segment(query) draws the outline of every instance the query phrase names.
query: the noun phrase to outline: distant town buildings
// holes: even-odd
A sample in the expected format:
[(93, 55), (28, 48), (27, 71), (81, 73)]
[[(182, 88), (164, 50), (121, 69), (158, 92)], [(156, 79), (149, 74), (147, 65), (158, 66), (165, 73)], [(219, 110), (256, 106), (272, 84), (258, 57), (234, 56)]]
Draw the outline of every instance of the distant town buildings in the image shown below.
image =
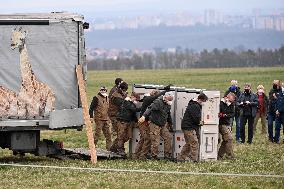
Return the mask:
[(258, 29), (275, 30), (280, 31), (284, 31), (284, 15), (282, 16), (276, 16), (272, 15), (270, 16), (256, 16), (253, 21), (253, 28)]
[(172, 26), (178, 26), (180, 27), (202, 25), (209, 26), (225, 25), (226, 26), (257, 29), (271, 30), (284, 31), (284, 10), (276, 11), (272, 13), (262, 13), (262, 10), (257, 9), (252, 11), (252, 14), (236, 14), (224, 13), (217, 10), (209, 9), (204, 11), (204, 14), (192, 14), (188, 12), (181, 12), (162, 15), (157, 15), (129, 17), (108, 18), (100, 20), (95, 20), (93, 24), (93, 28), (97, 30), (103, 30), (126, 29), (134, 29), (150, 27), (165, 26), (171, 27)]

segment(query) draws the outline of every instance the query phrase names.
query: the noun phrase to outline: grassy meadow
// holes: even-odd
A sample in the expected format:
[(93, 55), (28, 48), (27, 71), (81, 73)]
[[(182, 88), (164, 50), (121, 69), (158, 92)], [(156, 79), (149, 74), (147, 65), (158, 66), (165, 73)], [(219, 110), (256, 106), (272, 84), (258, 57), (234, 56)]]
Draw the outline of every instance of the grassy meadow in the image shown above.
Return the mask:
[[(180, 188), (272, 188), (284, 188), (284, 178), (249, 177), (225, 176), (183, 175), (148, 173), (93, 172), (89, 171), (56, 169), (8, 167), (0, 166), (0, 188)], [(0, 163), (11, 163), (81, 167), (112, 168), (175, 171), (222, 173), (268, 174), (284, 176), (284, 144), (272, 144), (268, 142), (266, 136), (260, 135), (260, 123), (252, 145), (244, 144), (234, 144), (234, 149), (236, 156), (236, 160), (226, 160), (206, 162), (201, 162), (196, 164), (190, 163), (177, 163), (166, 161), (145, 161), (123, 160), (99, 160), (96, 166), (92, 165), (89, 161), (73, 160), (62, 161), (43, 157), (36, 157), (28, 154), (24, 157), (12, 156), (11, 152), (7, 150), (0, 150)], [(232, 79), (237, 79), (242, 89), (244, 83), (248, 82), (252, 83), (253, 90), (256, 91), (257, 85), (262, 84), (266, 89), (267, 94), (271, 86), (272, 80), (277, 79), (284, 80), (284, 68), (277, 67), (275, 68), (247, 68), (225, 69), (202, 69), (180, 70), (145, 70), (111, 71), (89, 71), (87, 92), (89, 103), (101, 85), (106, 85), (109, 89), (113, 86), (115, 77), (121, 77), (130, 84), (173, 84), (178, 86), (219, 90), (223, 93), (228, 87)], [(64, 141), (64, 147), (88, 147), (85, 130), (81, 131), (67, 130), (65, 131), (46, 131), (42, 133), (42, 138)], [(102, 138), (97, 147), (105, 148), (105, 143)], [(281, 132), (281, 139), (283, 139), (282, 130)]]

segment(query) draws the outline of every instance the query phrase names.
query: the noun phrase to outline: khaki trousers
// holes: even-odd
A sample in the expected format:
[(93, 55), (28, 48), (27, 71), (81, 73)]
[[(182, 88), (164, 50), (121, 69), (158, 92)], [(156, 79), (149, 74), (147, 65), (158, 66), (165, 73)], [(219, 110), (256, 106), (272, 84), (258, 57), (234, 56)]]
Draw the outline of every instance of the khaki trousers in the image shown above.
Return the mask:
[(266, 119), (266, 115), (263, 113), (258, 113), (260, 112), (256, 113), (256, 116), (254, 122), (253, 128), (253, 132), (256, 133), (256, 129), (257, 125), (259, 119), (261, 119), (262, 129), (262, 134), (267, 134), (267, 130)]
[(160, 127), (160, 126), (153, 124), (155, 123), (150, 123), (149, 125), (150, 129), (150, 133), (151, 147), (151, 154), (153, 159), (157, 159), (158, 153), (158, 149), (160, 142), (160, 138), (161, 136), (164, 140), (164, 157), (167, 158), (171, 158), (172, 156), (172, 136), (167, 127), (165, 126)]
[(188, 157), (193, 161), (197, 162), (198, 161), (199, 149), (199, 143), (197, 134), (195, 130), (194, 129), (192, 130), (183, 130), (184, 134), (185, 141), (186, 143), (183, 147), (181, 151), (181, 152), (177, 158), (177, 160), (185, 161)]
[(218, 151), (218, 158), (222, 158), (226, 153), (229, 157), (233, 158), (234, 157), (233, 150), (232, 134), (228, 126), (224, 125), (219, 125), (219, 133), (221, 134), (222, 138), (222, 142), (220, 147)]
[(146, 159), (146, 155), (147, 155), (151, 148), (150, 132), (149, 123), (147, 122), (143, 122), (145, 123), (138, 124), (140, 135), (140, 139), (135, 149), (134, 159)]
[(105, 137), (106, 141), (106, 149), (109, 150), (110, 150), (110, 148), (112, 144), (112, 138), (110, 129), (111, 125), (111, 124), (110, 120), (94, 120), (95, 122), (96, 128), (95, 130), (94, 141), (96, 145), (98, 141), (101, 134), (101, 132), (102, 130)]

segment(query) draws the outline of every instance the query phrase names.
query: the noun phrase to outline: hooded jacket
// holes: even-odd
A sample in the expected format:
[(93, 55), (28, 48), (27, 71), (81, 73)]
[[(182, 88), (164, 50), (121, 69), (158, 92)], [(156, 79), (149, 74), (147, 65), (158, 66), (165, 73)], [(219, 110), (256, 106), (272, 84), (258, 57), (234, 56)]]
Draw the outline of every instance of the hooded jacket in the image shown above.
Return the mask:
[(155, 100), (166, 93), (168, 91), (164, 91), (157, 94), (158, 95), (150, 96), (146, 96), (143, 98), (143, 102), (141, 108), (141, 117), (147, 109), (153, 102)]
[(111, 95), (109, 104), (108, 113), (109, 117), (116, 117), (118, 112), (118, 110), (122, 102), (126, 96), (124, 95), (120, 89), (118, 89)]
[(230, 125), (230, 120), (234, 115), (234, 103), (227, 104), (226, 100), (223, 97), (220, 102), (220, 115), (221, 115), (223, 116), (219, 117), (219, 125)]
[(89, 111), (90, 118), (94, 118), (93, 117), (97, 120), (100, 120), (105, 121), (109, 119), (108, 114), (109, 100), (107, 96), (106, 97), (104, 96), (100, 93), (98, 93), (97, 96), (94, 96), (90, 106)]
[(167, 122), (170, 124), (172, 124), (171, 113), (171, 105), (168, 105), (165, 101), (164, 103), (163, 97), (159, 97), (158, 99), (154, 100), (154, 101), (147, 109), (142, 116), (149, 117), (149, 121), (150, 121), (156, 125), (160, 126), (161, 127), (165, 126)]
[(195, 130), (197, 133), (199, 130), (201, 118), (201, 114), (202, 108), (201, 104), (198, 103), (196, 99), (192, 99), (194, 100), (190, 100), (187, 107), (182, 120), (181, 127), (184, 130)]
[(238, 106), (237, 105), (238, 98), (239, 98), (241, 94), (240, 87), (235, 87), (234, 89), (231, 85), (225, 93), (224, 96), (226, 96), (231, 92), (235, 94), (236, 98), (235, 102), (232, 104), (234, 104), (235, 112), (235, 116), (239, 117), (240, 115), (240, 110)]
[(276, 97), (278, 97), (280, 95), (281, 91), (281, 89), (271, 89), (269, 93), (269, 104), (268, 109), (269, 113), (273, 113), (273, 115), (276, 111), (276, 106), (277, 98), (276, 99), (273, 95), (274, 93)]
[(117, 116), (117, 119), (120, 121), (130, 122), (133, 121), (137, 122), (137, 119), (136, 112), (139, 112), (140, 110), (140, 108), (137, 108), (135, 104), (130, 100), (125, 100), (127, 99), (123, 100), (119, 108)]

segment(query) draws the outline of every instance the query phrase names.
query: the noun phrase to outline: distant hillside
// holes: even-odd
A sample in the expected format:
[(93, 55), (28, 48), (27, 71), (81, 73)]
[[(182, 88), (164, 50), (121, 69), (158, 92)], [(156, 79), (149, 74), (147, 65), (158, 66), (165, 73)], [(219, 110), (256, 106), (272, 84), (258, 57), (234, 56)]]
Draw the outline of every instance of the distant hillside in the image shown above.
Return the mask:
[(207, 27), (203, 26), (187, 27), (159, 27), (133, 30), (129, 29), (121, 30), (99, 30), (88, 32), (86, 34), (86, 44), (88, 48), (127, 48), (131, 49), (136, 48), (147, 49), (151, 49), (155, 47), (169, 48), (179, 46), (186, 48), (198, 50), (218, 48), (220, 49), (227, 48), (232, 49), (238, 46), (242, 46), (248, 48), (255, 49), (259, 47), (264, 48), (279, 48), (284, 42), (284, 32), (256, 30), (225, 27)]

